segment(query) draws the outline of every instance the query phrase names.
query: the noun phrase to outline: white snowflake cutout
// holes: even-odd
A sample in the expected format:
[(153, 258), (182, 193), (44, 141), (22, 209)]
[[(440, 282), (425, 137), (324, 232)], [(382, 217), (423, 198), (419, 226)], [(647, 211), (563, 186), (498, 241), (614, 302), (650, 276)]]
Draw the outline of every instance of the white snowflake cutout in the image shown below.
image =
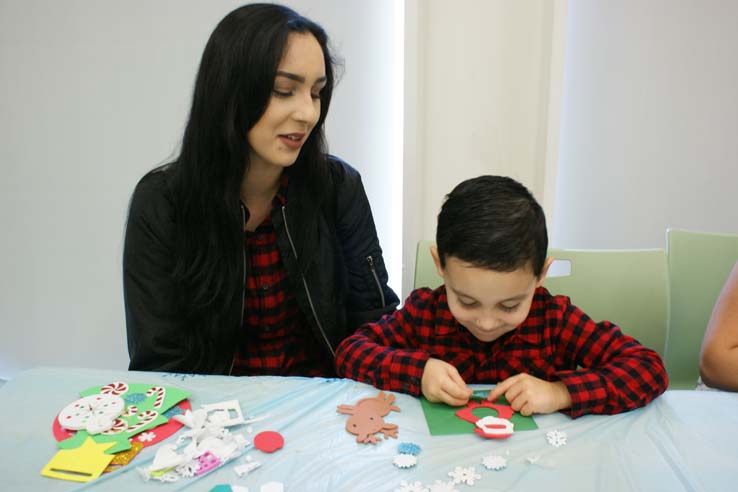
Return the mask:
[(393, 463), (396, 467), (401, 468), (411, 468), (417, 464), (417, 460), (416, 456), (408, 454), (399, 454), (394, 457)]
[(395, 488), (395, 492), (428, 492), (427, 488), (423, 487), (422, 483), (418, 481), (412, 482), (401, 481), (399, 488)]
[(474, 467), (455, 467), (454, 471), (448, 472), (448, 475), (453, 478), (453, 482), (456, 484), (459, 483), (463, 483), (472, 486), (474, 485), (475, 480), (481, 479), (481, 475), (477, 474)]
[(138, 439), (141, 442), (148, 442), (152, 441), (156, 438), (156, 434), (153, 432), (141, 432), (143, 433), (139, 434)]
[(489, 470), (493, 470), (497, 471), (506, 468), (507, 464), (507, 461), (505, 457), (497, 455), (487, 455), (482, 460), (482, 464)]
[(557, 448), (567, 444), (567, 436), (565, 432), (556, 430), (552, 430), (547, 433), (546, 436), (549, 444)]
[(526, 458), (529, 464), (536, 464), (539, 460), (540, 459), (540, 455), (533, 455)]
[(444, 482), (440, 480), (436, 480), (434, 484), (430, 485), (427, 485), (428, 492), (460, 492), (455, 487), (455, 485), (453, 481), (448, 482)]

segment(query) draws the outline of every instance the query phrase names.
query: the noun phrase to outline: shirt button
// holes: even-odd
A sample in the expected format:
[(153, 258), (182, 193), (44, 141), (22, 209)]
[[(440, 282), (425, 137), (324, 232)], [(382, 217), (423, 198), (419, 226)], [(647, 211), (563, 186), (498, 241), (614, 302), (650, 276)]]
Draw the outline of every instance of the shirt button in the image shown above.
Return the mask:
[(267, 291), (270, 287), (271, 286), (267, 283), (263, 283), (265, 284), (262, 284), (261, 288), (263, 289), (261, 290)]

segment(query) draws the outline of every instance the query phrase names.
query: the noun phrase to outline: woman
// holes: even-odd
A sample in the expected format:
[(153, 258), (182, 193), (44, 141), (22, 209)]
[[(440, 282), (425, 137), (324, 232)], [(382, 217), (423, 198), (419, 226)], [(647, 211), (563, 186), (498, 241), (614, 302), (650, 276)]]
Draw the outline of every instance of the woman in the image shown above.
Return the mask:
[(738, 391), (738, 262), (736, 262), (722, 289), (713, 309), (702, 343), (699, 363), (701, 380), (710, 388), (732, 391)]
[(123, 264), (130, 369), (237, 375), (260, 374), (334, 376), (334, 347), (358, 326), (393, 310), (399, 300), (390, 288), (368, 201), (358, 172), (344, 162), (326, 154), (323, 128), (334, 85), (333, 63), (324, 29), (282, 5), (254, 4), (235, 9), (218, 24), (206, 45), (196, 79), (191, 110), (178, 159), (147, 174), (137, 185), (130, 205)]

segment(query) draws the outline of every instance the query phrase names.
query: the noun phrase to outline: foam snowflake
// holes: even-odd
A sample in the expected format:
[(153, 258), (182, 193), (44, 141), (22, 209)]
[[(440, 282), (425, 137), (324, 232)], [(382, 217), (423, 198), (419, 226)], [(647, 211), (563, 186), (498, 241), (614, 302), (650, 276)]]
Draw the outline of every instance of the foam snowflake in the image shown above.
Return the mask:
[(556, 430), (552, 430), (547, 433), (546, 436), (549, 444), (557, 448), (567, 444), (567, 436), (565, 432)]
[(474, 467), (455, 467), (454, 471), (448, 472), (448, 475), (453, 478), (453, 483), (462, 483), (470, 485), (474, 485), (475, 480), (481, 479), (481, 475), (477, 474)]
[(497, 471), (506, 468), (507, 464), (507, 460), (503, 456), (495, 455), (487, 455), (482, 460), (483, 465), (489, 470), (493, 470)]
[(401, 481), (399, 488), (395, 488), (395, 492), (428, 492), (428, 490), (424, 487), (420, 481), (412, 482)]
[(539, 461), (540, 457), (540, 455), (534, 455), (526, 458), (527, 461), (531, 464), (535, 464)]
[(444, 482), (440, 480), (436, 480), (434, 484), (427, 486), (428, 492), (460, 492), (455, 487), (454, 482)]
[(399, 454), (394, 458), (393, 463), (397, 468), (411, 468), (417, 464), (417, 459), (414, 455), (408, 454)]
[(139, 434), (138, 439), (141, 442), (149, 442), (153, 441), (156, 437), (156, 434), (153, 432), (141, 432), (143, 433)]
[(398, 445), (398, 452), (402, 454), (408, 454), (417, 456), (421, 451), (420, 446), (414, 443), (407, 442), (403, 442)]

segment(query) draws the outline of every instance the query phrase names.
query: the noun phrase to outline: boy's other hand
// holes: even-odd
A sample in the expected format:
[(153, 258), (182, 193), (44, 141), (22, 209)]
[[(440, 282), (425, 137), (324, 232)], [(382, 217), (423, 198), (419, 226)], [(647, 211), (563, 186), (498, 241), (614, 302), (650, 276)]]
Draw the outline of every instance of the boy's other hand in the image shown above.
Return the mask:
[(472, 391), (466, 384), (459, 374), (455, 367), (439, 359), (429, 358), (425, 366), (421, 382), (421, 390), (426, 399), (431, 402), (443, 402), (449, 405), (456, 406), (460, 406), (466, 404), (472, 395)]
[(524, 416), (529, 416), (534, 413), (543, 414), (550, 413), (571, 407), (571, 397), (564, 383), (560, 381), (550, 382), (540, 379), (525, 373), (521, 373), (506, 379), (498, 384), (487, 396), (487, 400), (494, 402), (503, 394), (512, 408)]

